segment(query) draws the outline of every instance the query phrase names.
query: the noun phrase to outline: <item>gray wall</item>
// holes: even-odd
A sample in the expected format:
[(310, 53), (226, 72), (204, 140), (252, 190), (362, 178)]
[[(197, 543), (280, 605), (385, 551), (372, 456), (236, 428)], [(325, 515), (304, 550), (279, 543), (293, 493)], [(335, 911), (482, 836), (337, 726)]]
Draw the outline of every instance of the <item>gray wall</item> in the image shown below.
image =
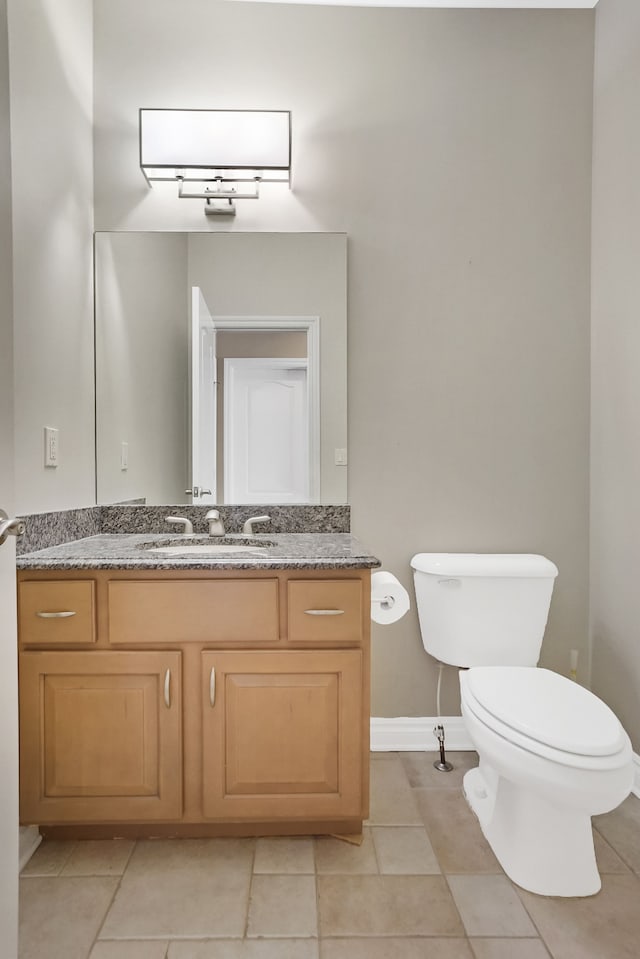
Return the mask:
[[(95, 174), (96, 224), (98, 229), (281, 230), (336, 230), (349, 235), (349, 490), (354, 532), (410, 587), (409, 557), (418, 550), (541, 551), (560, 566), (542, 662), (566, 673), (571, 648), (580, 649), (580, 678), (587, 670), (590, 242), (593, 11), (404, 10), (212, 3), (208, 0), (186, 0), (179, 6), (182, 23), (224, 23), (228, 36), (242, 39), (213, 49), (208, 29), (176, 29), (175, 3), (157, 0), (152, 9), (123, 0), (97, 0), (95, 8)], [(289, 108), (293, 111), (294, 191), (263, 188), (264, 200), (242, 204), (232, 225), (205, 221), (199, 201), (176, 200), (174, 188), (147, 190), (137, 165), (137, 110), (139, 106)], [(433, 715), (436, 668), (423, 651), (414, 610), (399, 625), (373, 631), (373, 715)], [(449, 674), (442, 699), (445, 713), (457, 710), (456, 677)]]
[(640, 565), (640, 324), (638, 320), (640, 305), (640, 123), (637, 94), (640, 87), (640, 6), (636, 0), (601, 0), (597, 8), (593, 192), (592, 421), (592, 509), (591, 624), (593, 640), (593, 689), (613, 707), (631, 736), (637, 752), (640, 747), (640, 599), (637, 576)]
[[(17, 509), (22, 512), (90, 505), (94, 500), (93, 332), (92, 265), (93, 196), (92, 169), (92, 0), (9, 0), (9, 24), (13, 222), (16, 469)], [(60, 466), (56, 469), (44, 469), (44, 426), (59, 428)]]

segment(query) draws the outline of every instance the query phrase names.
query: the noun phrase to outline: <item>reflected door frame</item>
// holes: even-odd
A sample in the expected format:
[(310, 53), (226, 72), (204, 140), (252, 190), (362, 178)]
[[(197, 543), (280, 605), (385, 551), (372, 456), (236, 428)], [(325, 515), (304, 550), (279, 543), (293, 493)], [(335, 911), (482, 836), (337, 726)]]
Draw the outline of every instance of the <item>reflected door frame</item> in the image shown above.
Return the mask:
[(301, 331), (306, 332), (307, 342), (307, 404), (309, 419), (309, 503), (316, 504), (320, 501), (320, 317), (316, 316), (212, 316), (212, 323), (216, 331), (271, 332), (284, 332)]

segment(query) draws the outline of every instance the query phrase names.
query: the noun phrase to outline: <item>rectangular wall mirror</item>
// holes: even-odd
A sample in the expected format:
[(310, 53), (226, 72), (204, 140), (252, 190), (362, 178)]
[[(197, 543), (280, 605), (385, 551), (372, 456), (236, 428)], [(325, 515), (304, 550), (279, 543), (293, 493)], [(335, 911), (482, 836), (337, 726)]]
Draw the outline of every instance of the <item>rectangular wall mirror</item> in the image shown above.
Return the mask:
[(148, 504), (213, 503), (347, 503), (346, 235), (342, 234), (194, 233), (118, 233), (95, 234), (96, 402), (96, 497), (98, 505), (144, 499)]

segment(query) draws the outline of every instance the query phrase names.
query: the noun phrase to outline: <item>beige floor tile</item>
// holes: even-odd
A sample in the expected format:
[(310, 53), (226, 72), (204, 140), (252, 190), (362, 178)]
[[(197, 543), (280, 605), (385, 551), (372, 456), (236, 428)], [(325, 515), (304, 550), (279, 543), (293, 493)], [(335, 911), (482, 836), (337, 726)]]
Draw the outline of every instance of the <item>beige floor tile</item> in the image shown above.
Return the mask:
[(167, 959), (318, 959), (319, 955), (318, 939), (246, 939), (244, 940), (210, 940), (203, 942), (171, 942)]
[(493, 939), (470, 939), (471, 945), (475, 959), (549, 959), (550, 955), (543, 942), (539, 939), (531, 939), (495, 938)]
[(327, 837), (320, 837), (315, 840), (316, 871), (320, 874), (377, 874), (378, 869), (372, 837), (370, 828), (364, 827), (363, 832), (363, 841), (361, 845), (357, 846), (344, 841)]
[(397, 938), (325, 939), (320, 942), (320, 959), (473, 959), (473, 954), (466, 939), (410, 938)]
[(482, 833), (479, 823), (461, 793), (446, 789), (413, 789), (420, 812), (443, 873), (502, 873), (502, 869)]
[(404, 752), (399, 754), (411, 786), (421, 788), (461, 788), (464, 774), (470, 769), (478, 765), (478, 756), (476, 752), (447, 751), (447, 760), (455, 767), (449, 772), (442, 772), (435, 769), (433, 763), (440, 756), (435, 752)]
[(258, 875), (253, 877), (250, 900), (247, 933), (247, 937), (292, 938), (317, 937), (317, 917), (315, 877), (296, 875)]
[(370, 936), (464, 936), (464, 931), (451, 894), (443, 877), (438, 876), (418, 877), (394, 876), (318, 876), (319, 925), (321, 937)]
[(313, 874), (315, 870), (314, 859), (313, 839), (303, 838), (261, 838), (256, 841), (256, 849), (254, 865), (254, 873), (259, 874), (275, 873), (280, 874), (294, 873)]
[(572, 899), (551, 898), (538, 896), (519, 889), (519, 894), (554, 959), (638, 959), (640, 938), (640, 881), (635, 875), (603, 875), (603, 888), (596, 896)]
[(254, 840), (216, 839), (142, 841), (137, 843), (101, 933), (101, 938), (109, 939), (213, 937), (241, 937), (244, 932), (254, 846)]
[(167, 941), (155, 940), (151, 941), (100, 941), (95, 944), (88, 959), (165, 959), (169, 945)]
[(399, 756), (387, 754), (387, 758), (374, 761), (370, 767), (370, 812), (369, 823), (379, 825), (420, 825), (421, 820), (407, 775)]
[(35, 877), (22, 879), (20, 883), (19, 959), (86, 959), (114, 895), (118, 880), (110, 878), (52, 878)]
[(436, 856), (424, 827), (373, 827), (372, 832), (380, 874), (423, 875), (439, 874), (440, 870)]
[(500, 875), (451, 875), (447, 879), (468, 936), (519, 937), (537, 937), (537, 932), (509, 879)]
[(76, 845), (61, 872), (61, 876), (77, 876), (122, 875), (125, 869), (134, 847), (135, 843), (129, 840), (112, 840), (79, 841)]
[(617, 809), (610, 813), (600, 816), (594, 817), (593, 823), (596, 828), (624, 861), (628, 865), (636, 872), (640, 874), (640, 800), (634, 796), (629, 796)]
[(597, 830), (594, 830), (594, 845), (598, 869), (601, 874), (622, 873), (629, 873), (629, 868), (618, 855)]
[(59, 875), (69, 858), (76, 844), (74, 841), (67, 841), (43, 840), (31, 858), (26, 864), (20, 875), (25, 876), (54, 876)]

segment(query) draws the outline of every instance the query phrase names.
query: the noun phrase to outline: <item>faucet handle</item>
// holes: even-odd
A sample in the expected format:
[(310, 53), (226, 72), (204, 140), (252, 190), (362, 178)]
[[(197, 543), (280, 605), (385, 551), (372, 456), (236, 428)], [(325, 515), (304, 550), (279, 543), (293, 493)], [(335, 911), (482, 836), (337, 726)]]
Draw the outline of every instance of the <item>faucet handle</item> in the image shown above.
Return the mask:
[(188, 519), (182, 517), (168, 516), (164, 518), (166, 522), (170, 524), (181, 525), (184, 527), (183, 534), (193, 534), (193, 526), (192, 522)]
[(255, 523), (270, 522), (271, 518), (269, 515), (261, 515), (263, 516), (251, 517), (246, 520), (243, 526), (243, 533), (246, 535), (252, 535), (254, 531), (253, 530), (253, 524)]

